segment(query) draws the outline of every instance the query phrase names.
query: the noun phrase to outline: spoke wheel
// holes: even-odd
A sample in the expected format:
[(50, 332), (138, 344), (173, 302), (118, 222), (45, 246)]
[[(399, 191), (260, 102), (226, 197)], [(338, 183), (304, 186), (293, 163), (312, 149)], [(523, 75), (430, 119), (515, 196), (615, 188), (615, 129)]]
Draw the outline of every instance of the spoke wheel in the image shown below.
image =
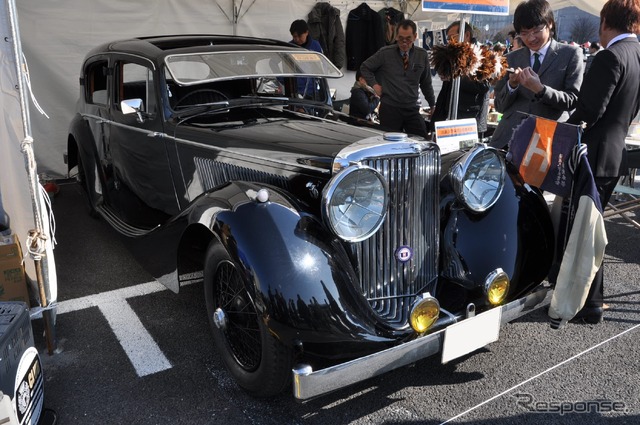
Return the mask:
[(216, 281), (218, 285), (218, 290), (214, 296), (214, 304), (218, 306), (217, 310), (225, 316), (226, 321), (225, 328), (221, 330), (225, 338), (230, 350), (239, 366), (248, 371), (255, 371), (260, 364), (262, 346), (257, 314), (254, 306), (233, 264), (229, 261), (223, 261), (218, 266), (216, 274)]
[(270, 397), (281, 393), (290, 383), (291, 371), (293, 363), (293, 349), (284, 345), (268, 327), (263, 313), (259, 313), (251, 291), (252, 283), (243, 278), (244, 274), (236, 263), (231, 258), (222, 245), (215, 241), (208, 248), (205, 262), (204, 281), (205, 297), (210, 325), (216, 347), (227, 369), (241, 388), (256, 397)]

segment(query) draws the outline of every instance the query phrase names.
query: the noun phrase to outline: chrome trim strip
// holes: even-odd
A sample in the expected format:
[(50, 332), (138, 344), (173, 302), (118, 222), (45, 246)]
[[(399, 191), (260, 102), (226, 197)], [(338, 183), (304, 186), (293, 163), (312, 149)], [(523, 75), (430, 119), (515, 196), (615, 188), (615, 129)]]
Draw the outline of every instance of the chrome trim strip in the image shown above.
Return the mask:
[(159, 224), (153, 228), (147, 229), (137, 227), (130, 225), (118, 217), (118, 215), (109, 207), (105, 205), (98, 205), (94, 208), (102, 217), (106, 221), (116, 230), (120, 233), (125, 236), (134, 238), (146, 235), (161, 226)]
[[(444, 338), (445, 328), (424, 337), (360, 358), (344, 363), (316, 371), (311, 371), (311, 367), (307, 365), (302, 365), (292, 370), (293, 378), (293, 390), (295, 398), (299, 401), (304, 401), (382, 374), (400, 367), (408, 365), (441, 351)], [(512, 321), (536, 309), (549, 304), (553, 290), (547, 286), (540, 286), (537, 290), (526, 296), (502, 306), (502, 324)], [(459, 321), (462, 317), (457, 317)]]

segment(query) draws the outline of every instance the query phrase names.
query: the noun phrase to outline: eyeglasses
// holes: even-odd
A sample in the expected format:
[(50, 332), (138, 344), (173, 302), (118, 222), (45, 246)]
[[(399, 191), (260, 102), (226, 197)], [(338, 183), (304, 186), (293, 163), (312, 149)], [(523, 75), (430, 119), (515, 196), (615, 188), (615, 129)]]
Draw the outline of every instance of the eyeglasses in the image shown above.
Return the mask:
[(410, 43), (414, 41), (414, 37), (412, 36), (405, 37), (397, 36), (397, 41), (401, 43)]
[(527, 39), (531, 36), (537, 36), (541, 34), (547, 26), (548, 25), (542, 25), (538, 27), (538, 28), (530, 30), (522, 31), (517, 34), (519, 36), (523, 39)]

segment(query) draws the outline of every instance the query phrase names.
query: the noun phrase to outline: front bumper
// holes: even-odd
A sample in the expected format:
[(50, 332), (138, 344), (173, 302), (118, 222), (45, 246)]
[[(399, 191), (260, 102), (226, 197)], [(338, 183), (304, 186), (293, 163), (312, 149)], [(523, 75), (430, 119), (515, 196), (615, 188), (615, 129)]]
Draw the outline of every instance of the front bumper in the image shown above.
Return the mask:
[[(344, 363), (316, 371), (307, 365), (298, 365), (293, 371), (293, 389), (295, 398), (300, 401), (304, 401), (382, 374), (400, 367), (408, 365), (442, 351), (445, 337), (446, 326), (435, 332), (403, 344)], [(542, 286), (530, 294), (500, 307), (500, 325), (504, 324), (545, 305), (549, 304), (552, 292), (550, 287)], [(447, 318), (452, 323), (465, 319), (464, 317)]]

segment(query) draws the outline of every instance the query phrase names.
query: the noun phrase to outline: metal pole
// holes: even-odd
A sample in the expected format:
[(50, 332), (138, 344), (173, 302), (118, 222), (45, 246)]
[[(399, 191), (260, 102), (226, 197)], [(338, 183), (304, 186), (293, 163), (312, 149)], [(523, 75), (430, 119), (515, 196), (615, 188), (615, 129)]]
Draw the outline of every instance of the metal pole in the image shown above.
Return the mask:
[[(30, 196), (33, 210), (35, 230), (30, 231), (30, 239), (34, 243), (28, 247), (34, 261), (44, 324), (48, 353), (52, 355), (56, 347), (53, 311), (48, 307), (47, 293), (48, 283), (46, 279), (47, 273), (42, 273), (47, 264), (42, 261), (42, 256), (46, 255), (45, 248), (37, 241), (45, 237), (40, 204), (40, 188), (36, 171), (35, 158), (32, 145), (33, 141), (31, 133), (29, 112), (26, 100), (25, 91), (24, 73), (26, 68), (23, 59), (15, 4), (15, 0), (6, 0), (9, 13), (9, 23), (13, 40), (14, 58), (16, 63), (17, 79), (23, 128), (25, 138), (21, 145), (25, 161), (25, 167), (28, 175)], [(33, 248), (37, 248), (41, 251), (36, 253)]]
[[(453, 81), (450, 98), (449, 111), (449, 119), (453, 120), (457, 119), (457, 111), (458, 107), (459, 99), (460, 77), (456, 77)], [(459, 33), (459, 37), (458, 41), (462, 43), (464, 41), (465, 29), (465, 14), (461, 14), (460, 17)]]

